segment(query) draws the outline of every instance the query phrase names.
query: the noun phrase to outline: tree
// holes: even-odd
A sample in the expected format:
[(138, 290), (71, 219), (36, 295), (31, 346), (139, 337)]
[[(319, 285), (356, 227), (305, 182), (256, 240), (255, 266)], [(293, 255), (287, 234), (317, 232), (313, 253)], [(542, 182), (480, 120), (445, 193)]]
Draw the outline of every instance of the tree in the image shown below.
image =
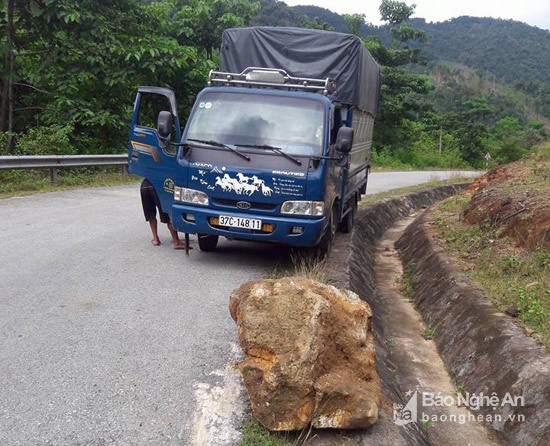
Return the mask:
[(365, 41), (366, 46), (374, 57), (382, 66), (383, 81), (382, 86), (382, 98), (374, 134), (374, 145), (377, 150), (382, 150), (385, 146), (390, 152), (410, 143), (411, 138), (409, 121), (419, 121), (426, 112), (430, 111), (432, 107), (425, 99), (425, 94), (433, 87), (426, 76), (412, 73), (406, 69), (407, 64), (419, 62), (419, 50), (410, 46), (409, 41), (426, 42), (429, 36), (422, 31), (413, 28), (409, 23), (405, 23), (414, 11), (415, 5), (408, 6), (404, 3), (392, 0), (383, 0), (380, 6), (380, 12), (383, 20), (392, 25), (391, 31), (392, 43), (390, 47), (386, 47), (377, 38), (370, 38)]
[(510, 162), (519, 159), (527, 153), (526, 147), (523, 146), (522, 142), (523, 130), (517, 119), (509, 117), (506, 117), (499, 120), (495, 125), (494, 133), (498, 146), (497, 159), (503, 162)]
[[(14, 0), (8, 0), (6, 7), (6, 40), (4, 62), (2, 73), (2, 81), (0, 90), (2, 93), (0, 100), (0, 131), (9, 132), (11, 133), (13, 129), (13, 79), (15, 62), (14, 45), (15, 32), (14, 21), (14, 13), (15, 7)], [(8, 146), (11, 146), (11, 134), (8, 140)]]
[(394, 26), (401, 25), (405, 22), (410, 19), (416, 7), (415, 3), (410, 6), (403, 2), (394, 0), (383, 0), (379, 8), (379, 11), (381, 16), (381, 20), (390, 24)]
[(18, 59), (13, 74), (14, 130), (20, 132), (38, 124), (55, 127), (61, 126), (70, 129), (71, 139), (82, 151), (112, 151), (114, 147), (123, 148), (135, 88), (141, 84), (168, 85), (175, 79), (184, 83), (194, 77), (198, 71), (206, 74), (207, 66), (202, 63), (195, 48), (178, 44), (177, 39), (163, 32), (163, 17), (158, 15), (159, 9), (157, 4), (146, 6), (134, 0), (113, 0), (107, 3), (90, 0), (33, 0), (15, 3), (14, 18), (16, 29), (13, 46)]
[(311, 21), (307, 23), (306, 28), (323, 30), (328, 31), (334, 31), (334, 27), (329, 24), (318, 17), (314, 17), (312, 21)]
[(461, 157), (473, 167), (481, 167), (484, 155), (489, 151), (487, 144), (487, 139), (489, 136), (489, 129), (486, 123), (487, 118), (493, 113), (494, 109), (484, 98), (476, 98), (464, 102), (459, 110), (454, 112), (449, 113), (442, 118), (442, 124), (455, 138), (458, 144)]
[(222, 31), (228, 28), (246, 26), (259, 9), (259, 4), (248, 0), (169, 0), (175, 10), (174, 19), (181, 24), (185, 38), (181, 42), (188, 45), (194, 44), (205, 51), (208, 59), (212, 60), (214, 49), (220, 48)]
[(361, 28), (365, 23), (365, 18), (366, 18), (365, 14), (359, 14), (344, 14), (344, 20), (347, 28), (350, 33), (356, 36), (360, 36)]

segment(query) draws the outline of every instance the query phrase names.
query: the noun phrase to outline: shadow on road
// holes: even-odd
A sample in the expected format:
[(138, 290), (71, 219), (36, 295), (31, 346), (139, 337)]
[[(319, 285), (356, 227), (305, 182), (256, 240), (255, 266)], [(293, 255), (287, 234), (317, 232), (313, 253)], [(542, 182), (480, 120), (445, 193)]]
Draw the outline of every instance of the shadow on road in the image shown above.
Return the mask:
[(241, 269), (264, 269), (267, 276), (271, 274), (279, 274), (285, 271), (291, 271), (293, 266), (291, 256), (292, 250), (290, 247), (281, 245), (229, 240), (221, 238), (215, 251), (211, 252), (203, 252), (199, 250), (196, 237), (191, 236), (191, 245), (194, 249), (190, 253), (190, 261), (208, 265), (217, 269), (220, 268), (224, 269), (228, 265), (231, 269), (238, 267)]

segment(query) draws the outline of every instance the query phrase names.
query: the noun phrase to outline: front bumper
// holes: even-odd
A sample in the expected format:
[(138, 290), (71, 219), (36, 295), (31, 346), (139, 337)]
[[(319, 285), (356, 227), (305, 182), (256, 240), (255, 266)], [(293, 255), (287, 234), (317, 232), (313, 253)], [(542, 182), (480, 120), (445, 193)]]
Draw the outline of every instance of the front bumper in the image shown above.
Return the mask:
[[(320, 241), (325, 223), (325, 218), (307, 218), (291, 216), (285, 217), (278, 216), (276, 217), (263, 214), (239, 213), (222, 210), (216, 210), (182, 204), (174, 204), (172, 208), (172, 221), (176, 231), (193, 234), (198, 233), (259, 242), (286, 244), (292, 246), (315, 246)], [(273, 232), (256, 231), (247, 229), (213, 226), (209, 219), (218, 217), (221, 215), (230, 215), (243, 218), (260, 219), (263, 224), (274, 225)], [(300, 227), (304, 230), (298, 234), (292, 233), (293, 227)], [(189, 217), (193, 217), (194, 221)]]

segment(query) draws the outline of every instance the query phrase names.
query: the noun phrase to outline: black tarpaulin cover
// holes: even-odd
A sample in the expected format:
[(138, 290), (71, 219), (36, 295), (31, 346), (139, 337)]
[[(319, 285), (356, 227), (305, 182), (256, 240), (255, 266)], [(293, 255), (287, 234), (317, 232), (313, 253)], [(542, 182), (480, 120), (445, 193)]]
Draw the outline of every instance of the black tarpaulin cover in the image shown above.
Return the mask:
[(353, 35), (319, 30), (285, 27), (251, 27), (249, 28), (234, 28), (225, 30), (222, 37), (220, 64), (220, 71), (239, 73), (249, 67), (257, 67), (282, 69), (292, 76), (324, 79), (328, 77), (337, 80), (337, 97), (342, 103), (354, 105), (372, 114), (376, 114), (379, 94), (379, 67), (363, 44), (361, 40)]

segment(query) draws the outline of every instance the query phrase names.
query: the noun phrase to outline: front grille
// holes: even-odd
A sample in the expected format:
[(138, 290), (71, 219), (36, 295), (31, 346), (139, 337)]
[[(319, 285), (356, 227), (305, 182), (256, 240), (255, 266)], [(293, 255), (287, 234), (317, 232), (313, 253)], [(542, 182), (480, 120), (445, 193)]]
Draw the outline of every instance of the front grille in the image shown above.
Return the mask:
[[(232, 207), (237, 208), (236, 204), (241, 201), (248, 201), (246, 200), (237, 200), (218, 198), (213, 198), (212, 201), (213, 203), (218, 205)], [(273, 204), (265, 203), (253, 202), (249, 202), (251, 206), (250, 209), (267, 210), (271, 211), (276, 209), (277, 205)]]

